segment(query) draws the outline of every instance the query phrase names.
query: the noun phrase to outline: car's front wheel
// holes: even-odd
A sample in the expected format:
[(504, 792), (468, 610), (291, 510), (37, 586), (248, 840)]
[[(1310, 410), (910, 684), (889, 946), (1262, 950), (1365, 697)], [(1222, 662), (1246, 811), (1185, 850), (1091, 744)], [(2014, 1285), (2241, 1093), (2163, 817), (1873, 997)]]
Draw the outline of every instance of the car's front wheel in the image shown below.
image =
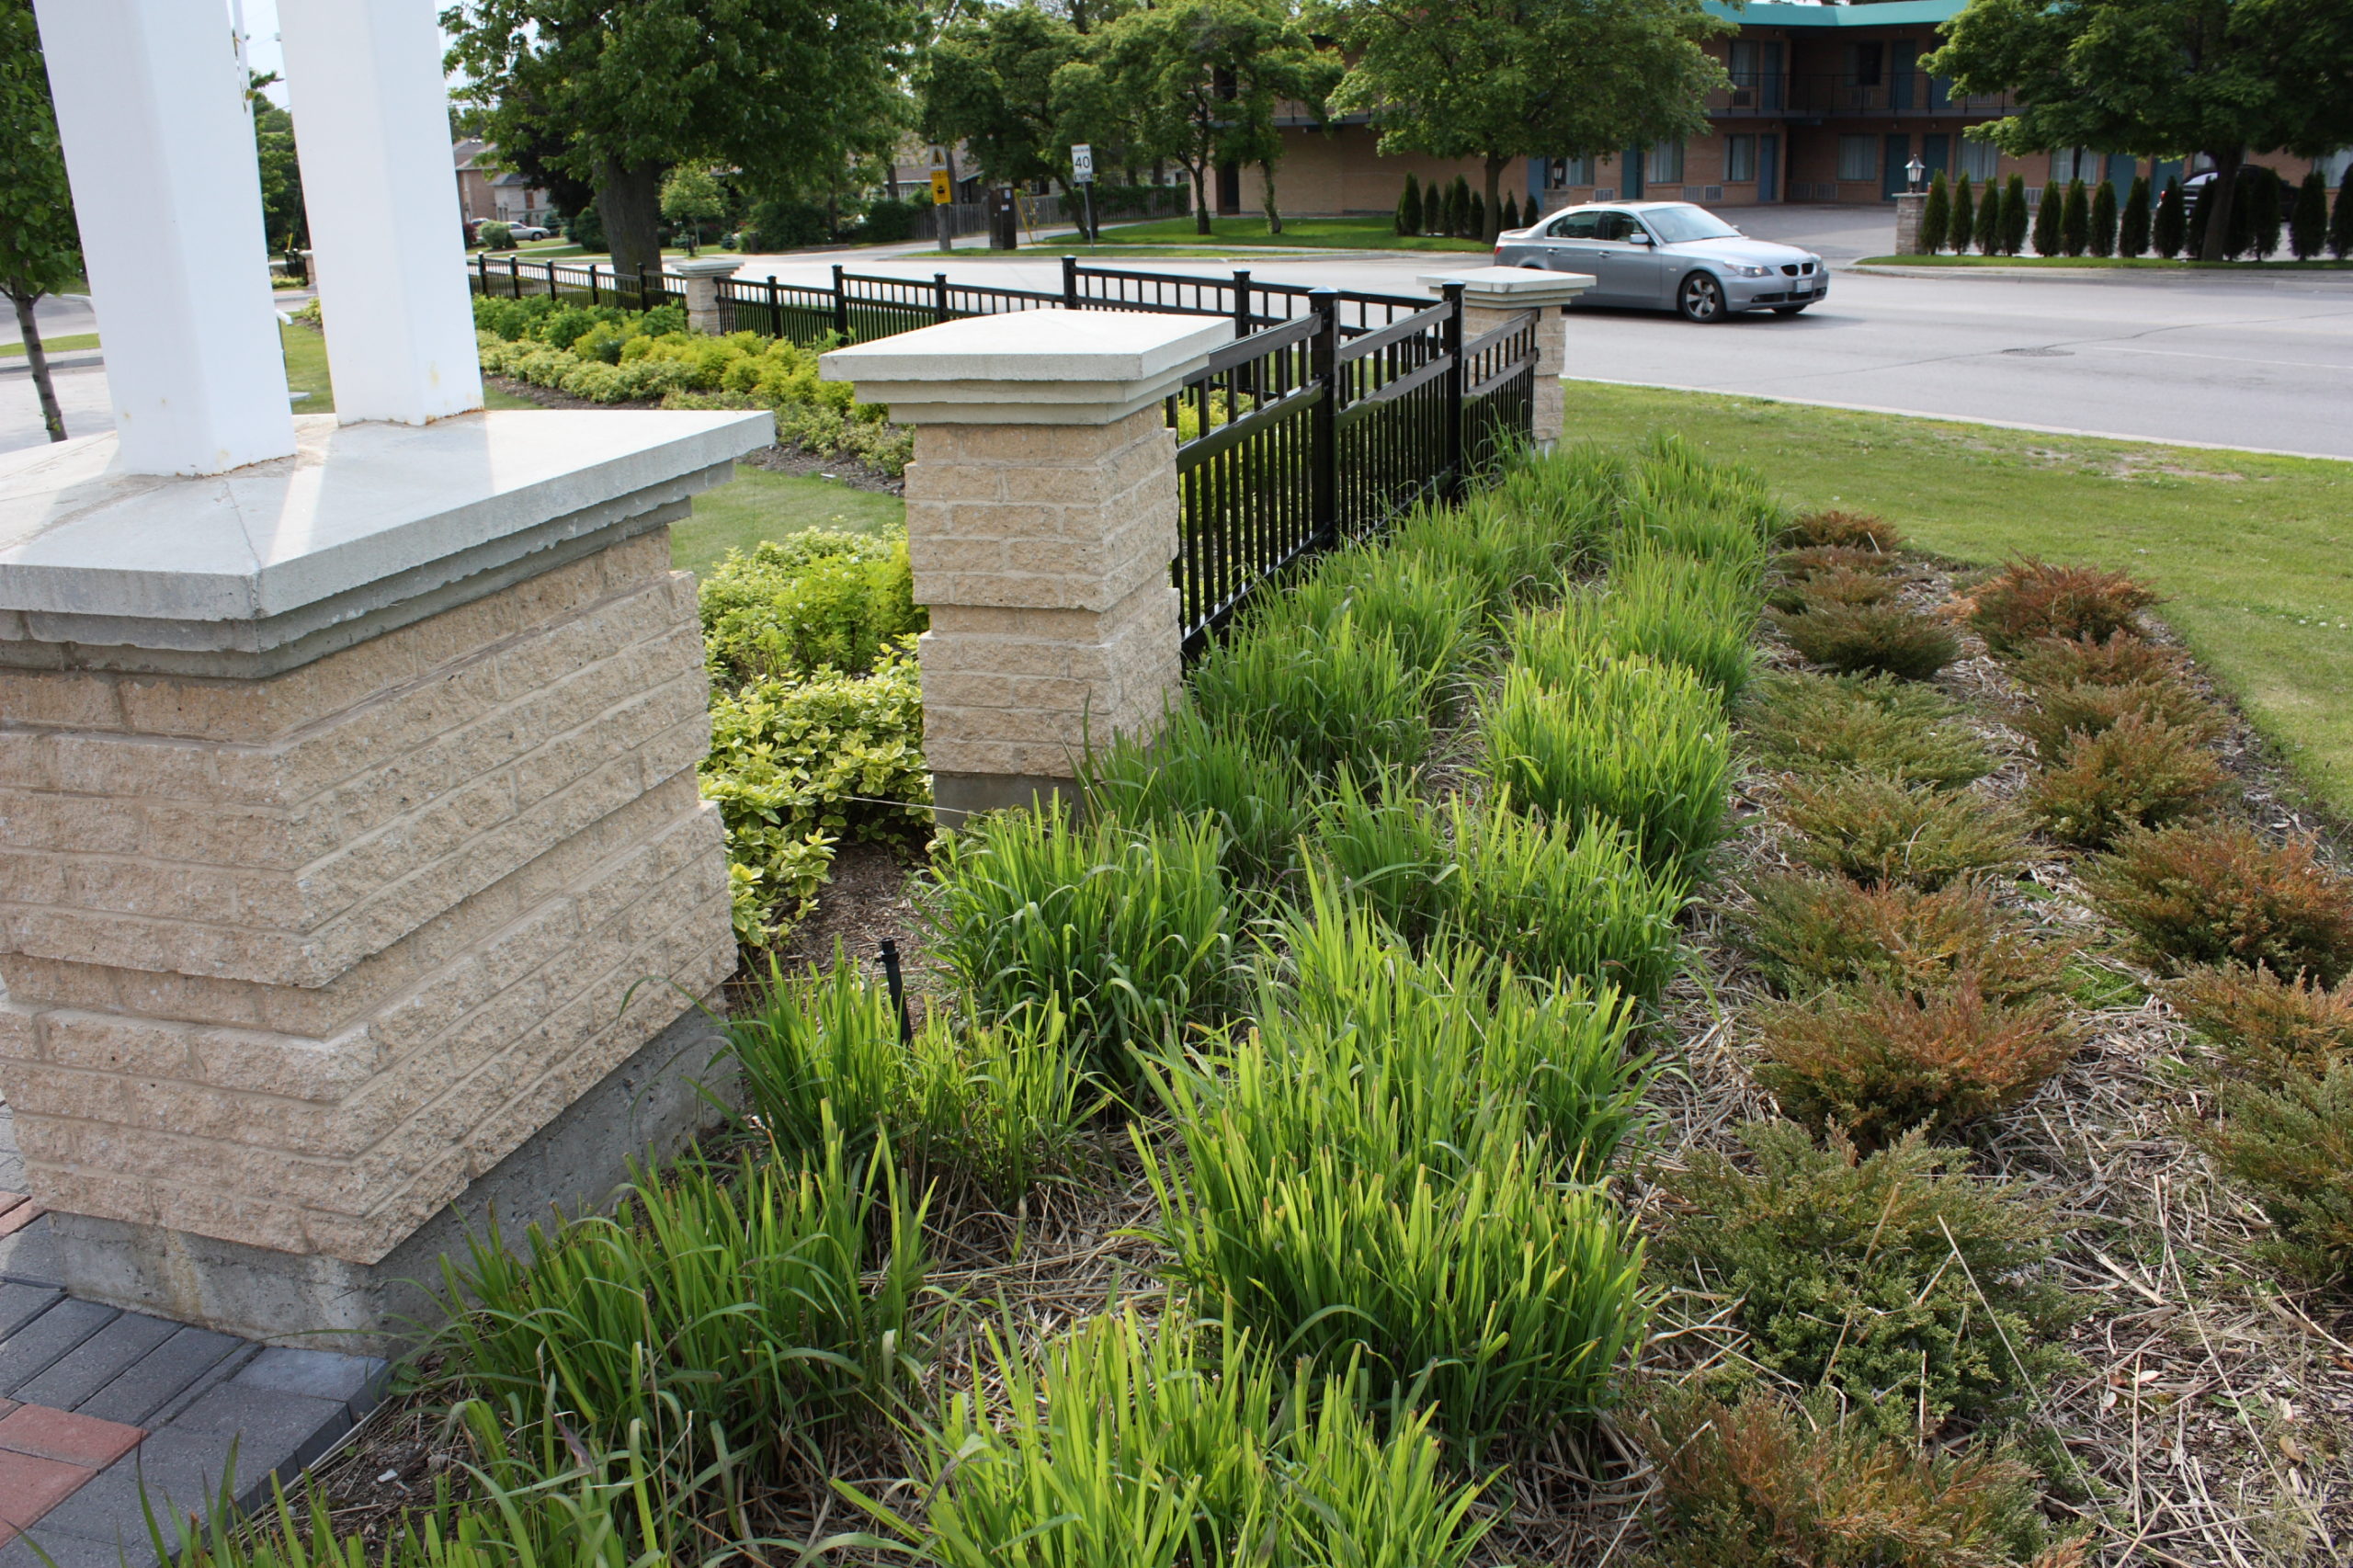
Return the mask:
[(1704, 271), (1695, 271), (1685, 278), (1677, 288), (1677, 311), (1688, 321), (1704, 324), (1721, 322), (1729, 314), (1722, 284), (1714, 276)]

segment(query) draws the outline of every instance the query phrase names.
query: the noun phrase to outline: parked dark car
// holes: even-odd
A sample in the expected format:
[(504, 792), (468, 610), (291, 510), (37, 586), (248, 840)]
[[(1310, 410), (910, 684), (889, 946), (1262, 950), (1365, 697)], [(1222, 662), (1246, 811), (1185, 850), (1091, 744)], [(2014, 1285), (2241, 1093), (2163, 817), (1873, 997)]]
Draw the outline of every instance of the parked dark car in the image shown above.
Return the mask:
[(1686, 202), (1624, 202), (1571, 207), (1533, 225), (1499, 234), (1495, 255), (1495, 265), (1591, 274), (1597, 284), (1575, 301), (1578, 305), (1625, 306), (1674, 310), (1691, 322), (1716, 323), (1733, 314), (1760, 309), (1793, 316), (1825, 296), (1830, 283), (1820, 256), (1792, 246), (1749, 238), (1706, 209)]

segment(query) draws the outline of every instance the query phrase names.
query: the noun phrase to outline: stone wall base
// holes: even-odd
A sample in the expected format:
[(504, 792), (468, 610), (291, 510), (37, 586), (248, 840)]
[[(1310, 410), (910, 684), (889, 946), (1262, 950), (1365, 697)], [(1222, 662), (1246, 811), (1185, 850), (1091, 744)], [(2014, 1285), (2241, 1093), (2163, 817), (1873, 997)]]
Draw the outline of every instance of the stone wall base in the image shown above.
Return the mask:
[(63, 1212), (52, 1213), (64, 1286), (74, 1297), (192, 1323), (267, 1343), (372, 1355), (399, 1355), (438, 1324), (442, 1258), (464, 1265), (469, 1237), (498, 1234), (510, 1248), (521, 1246), (528, 1224), (564, 1212), (608, 1209), (631, 1176), (630, 1162), (667, 1159), (722, 1119), (738, 1095), (733, 1074), (713, 1065), (724, 1040), (705, 1011), (696, 1008), (675, 1021), (375, 1264), (282, 1252), (170, 1229)]

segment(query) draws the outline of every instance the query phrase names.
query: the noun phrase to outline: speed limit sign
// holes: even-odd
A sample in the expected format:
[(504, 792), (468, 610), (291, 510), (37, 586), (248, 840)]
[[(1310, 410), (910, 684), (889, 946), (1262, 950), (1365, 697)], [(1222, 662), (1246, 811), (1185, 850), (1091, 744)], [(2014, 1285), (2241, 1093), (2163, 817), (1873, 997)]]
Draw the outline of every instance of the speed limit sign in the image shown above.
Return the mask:
[(1074, 183), (1087, 184), (1094, 180), (1094, 171), (1091, 144), (1073, 144), (1071, 150)]

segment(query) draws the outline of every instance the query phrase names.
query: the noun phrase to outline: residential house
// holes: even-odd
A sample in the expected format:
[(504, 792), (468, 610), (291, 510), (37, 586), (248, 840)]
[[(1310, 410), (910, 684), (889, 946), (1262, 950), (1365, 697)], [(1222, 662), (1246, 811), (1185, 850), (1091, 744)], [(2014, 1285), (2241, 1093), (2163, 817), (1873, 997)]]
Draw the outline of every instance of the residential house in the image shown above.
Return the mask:
[(480, 139), (467, 138), (453, 142), (453, 156), (463, 217), (470, 224), (478, 222), (548, 223), (553, 215), (551, 193), (530, 186), (524, 176), (497, 167), (495, 147)]

